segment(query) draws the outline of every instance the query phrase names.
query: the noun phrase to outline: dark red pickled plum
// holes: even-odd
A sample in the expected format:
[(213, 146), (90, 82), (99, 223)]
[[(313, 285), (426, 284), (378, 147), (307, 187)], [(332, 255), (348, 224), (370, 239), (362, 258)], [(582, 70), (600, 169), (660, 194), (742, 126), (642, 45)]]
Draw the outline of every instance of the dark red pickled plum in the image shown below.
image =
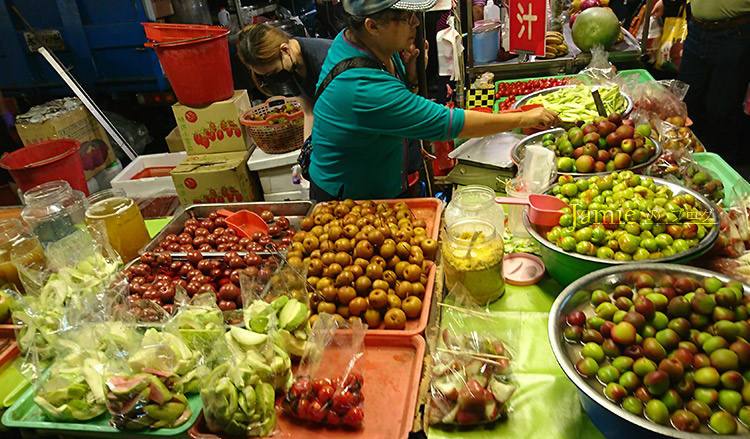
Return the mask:
[(669, 375), (665, 372), (657, 370), (647, 373), (643, 379), (644, 385), (649, 392), (653, 395), (660, 395), (666, 392), (669, 387)]
[(666, 373), (669, 377), (670, 382), (674, 384), (679, 382), (683, 377), (684, 373), (684, 369), (683, 365), (679, 360), (672, 358), (665, 358), (659, 363), (658, 370)]
[(650, 300), (644, 296), (638, 295), (634, 301), (634, 310), (638, 313), (642, 315), (646, 319), (650, 319), (654, 316), (656, 309), (654, 303)]
[(602, 343), (604, 339), (600, 332), (594, 329), (584, 329), (581, 340), (585, 343), (592, 342), (600, 344)]
[(581, 311), (575, 311), (568, 314), (567, 319), (567, 323), (573, 326), (583, 326), (585, 322), (586, 317), (584, 313)]
[(642, 314), (635, 312), (628, 312), (623, 318), (622, 322), (627, 322), (631, 324), (631, 325), (635, 327), (636, 331), (640, 332), (644, 328), (646, 324), (645, 318)]
[(610, 338), (611, 336), (611, 331), (615, 326), (615, 324), (611, 321), (606, 321), (600, 328), (600, 332), (604, 338)]
[(677, 430), (691, 432), (697, 432), (700, 426), (700, 421), (697, 416), (693, 413), (685, 409), (681, 409), (674, 412), (671, 417), (670, 420), (672, 424)]
[(637, 359), (643, 357), (644, 353), (642, 347), (638, 345), (631, 345), (627, 347), (626, 347), (622, 354), (633, 359)]

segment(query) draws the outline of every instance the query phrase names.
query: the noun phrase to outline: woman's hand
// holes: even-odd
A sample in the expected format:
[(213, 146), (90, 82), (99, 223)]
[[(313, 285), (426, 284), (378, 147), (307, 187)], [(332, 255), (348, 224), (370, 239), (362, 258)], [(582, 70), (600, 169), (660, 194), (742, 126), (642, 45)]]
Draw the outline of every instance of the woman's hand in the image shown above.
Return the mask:
[[(402, 51), (401, 57), (405, 67), (408, 81), (412, 84), (416, 84), (418, 80), (416, 64), (420, 51), (413, 43), (409, 48)], [(424, 42), (425, 46), (425, 66), (427, 65), (428, 61), (429, 42), (425, 40)]]
[(529, 128), (539, 126), (546, 128), (550, 128), (556, 125), (559, 120), (556, 113), (546, 109), (543, 107), (538, 107), (522, 113), (521, 126), (523, 128)]

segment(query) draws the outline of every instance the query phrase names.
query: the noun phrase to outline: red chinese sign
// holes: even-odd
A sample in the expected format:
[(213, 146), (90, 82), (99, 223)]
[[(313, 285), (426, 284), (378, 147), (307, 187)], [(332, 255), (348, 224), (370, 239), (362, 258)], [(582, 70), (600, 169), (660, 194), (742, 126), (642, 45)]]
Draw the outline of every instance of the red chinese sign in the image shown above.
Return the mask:
[(545, 56), (545, 36), (547, 27), (546, 14), (547, 0), (511, 0), (510, 3), (509, 19), (510, 23), (510, 51), (516, 53), (523, 52), (532, 53), (539, 56)]

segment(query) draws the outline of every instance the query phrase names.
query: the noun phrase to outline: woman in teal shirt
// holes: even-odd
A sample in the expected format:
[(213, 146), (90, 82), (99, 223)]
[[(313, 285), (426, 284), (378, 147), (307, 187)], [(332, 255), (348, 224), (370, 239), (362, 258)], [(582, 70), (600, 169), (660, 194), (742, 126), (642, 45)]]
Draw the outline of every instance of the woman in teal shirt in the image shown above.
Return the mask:
[(500, 115), (449, 109), (413, 93), (417, 81), (416, 60), (418, 53), (413, 44), (418, 20), (413, 11), (430, 9), (437, 0), (343, 0), (344, 9), (350, 14), (348, 26), (335, 38), (321, 71), (318, 87), (334, 66), (347, 58), (368, 57), (379, 63), (381, 69), (355, 68), (344, 71), (331, 82), (315, 102), (310, 172), (311, 182), (311, 198), (320, 201), (348, 198), (358, 199), (397, 198), (406, 191), (406, 139), (445, 140), (456, 138), (482, 137), (513, 129), (540, 125), (550, 127), (556, 120), (556, 114), (542, 108), (526, 112)]

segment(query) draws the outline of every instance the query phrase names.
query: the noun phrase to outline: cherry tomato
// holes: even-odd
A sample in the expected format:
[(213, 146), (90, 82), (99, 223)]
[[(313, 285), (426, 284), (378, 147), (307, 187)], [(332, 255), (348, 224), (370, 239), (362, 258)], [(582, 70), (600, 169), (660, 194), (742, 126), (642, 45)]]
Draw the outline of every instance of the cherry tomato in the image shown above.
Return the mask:
[(290, 394), (295, 398), (299, 398), (303, 399), (308, 397), (313, 391), (313, 387), (311, 381), (306, 377), (299, 377), (292, 386), (290, 390)]
[(322, 404), (318, 401), (312, 401), (309, 406), (308, 411), (308, 419), (314, 422), (319, 423), (323, 421), (327, 416), (328, 410), (324, 408)]
[(334, 391), (333, 387), (329, 385), (322, 386), (317, 392), (317, 397), (321, 404), (325, 404), (334, 396)]
[(362, 424), (364, 417), (364, 413), (362, 407), (353, 407), (349, 409), (342, 419), (345, 424), (349, 426), (356, 427)]

